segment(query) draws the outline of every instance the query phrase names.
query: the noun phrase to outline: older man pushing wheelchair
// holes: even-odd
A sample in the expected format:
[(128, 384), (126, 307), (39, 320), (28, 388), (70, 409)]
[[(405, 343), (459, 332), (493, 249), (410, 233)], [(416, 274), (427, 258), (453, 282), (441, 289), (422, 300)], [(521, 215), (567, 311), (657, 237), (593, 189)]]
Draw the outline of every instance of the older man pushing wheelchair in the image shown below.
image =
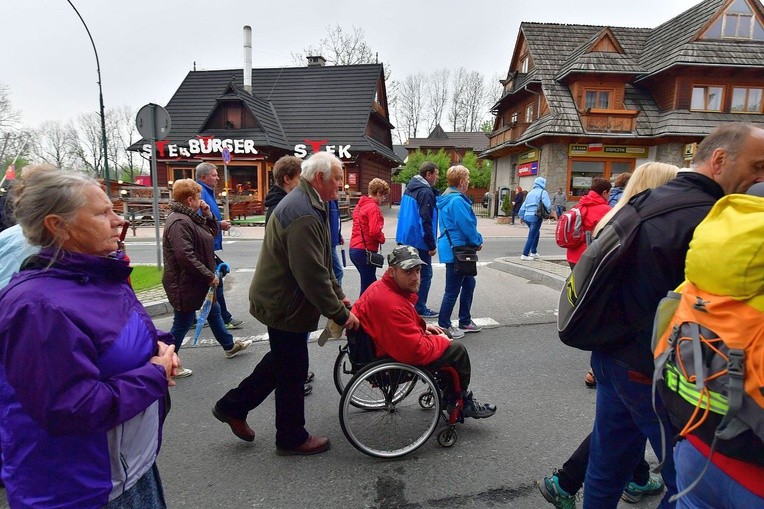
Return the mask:
[(479, 403), (468, 389), (471, 370), (469, 355), (463, 344), (454, 341), (438, 326), (426, 323), (418, 314), (415, 309), (420, 281), (421, 266), (426, 264), (419, 257), (417, 249), (411, 246), (399, 245), (388, 256), (388, 269), (382, 278), (371, 285), (354, 304), (352, 311), (358, 318), (364, 329), (374, 342), (377, 357), (388, 356), (400, 362), (436, 369), (449, 365), (458, 373), (462, 390), (463, 405), (462, 416), (479, 419), (492, 416), (496, 411), (496, 405)]

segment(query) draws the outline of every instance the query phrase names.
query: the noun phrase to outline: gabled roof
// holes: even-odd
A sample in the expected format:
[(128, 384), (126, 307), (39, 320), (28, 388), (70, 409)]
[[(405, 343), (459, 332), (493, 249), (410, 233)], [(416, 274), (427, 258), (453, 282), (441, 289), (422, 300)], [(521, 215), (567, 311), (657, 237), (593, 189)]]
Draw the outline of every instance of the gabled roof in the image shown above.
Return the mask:
[(468, 149), (476, 152), (484, 150), (488, 147), (488, 137), (487, 133), (481, 131), (477, 132), (445, 132), (438, 123), (427, 138), (411, 138), (403, 145), (408, 151), (412, 151), (422, 148), (426, 149), (431, 148), (445, 148)]
[(236, 131), (237, 135), (242, 134), (264, 137), (268, 145), (289, 150), (306, 139), (317, 140), (327, 139), (331, 143), (352, 145), (351, 151), (374, 151), (396, 163), (400, 160), (386, 143), (370, 138), (366, 133), (379, 80), (384, 79), (382, 64), (360, 64), (358, 65), (269, 68), (252, 70), (252, 95), (243, 90), (243, 73), (241, 69), (190, 71), (166, 106), (172, 121), (170, 141), (181, 144), (199, 134), (232, 134), (226, 130), (220, 132), (199, 132), (219, 100), (235, 98), (242, 100), (261, 126), (263, 130)]
[[(733, 0), (705, 0), (654, 29), (526, 22), (521, 23), (512, 61), (516, 59), (520, 41), (524, 41), (534, 65), (527, 74), (510, 72), (507, 77), (514, 76), (512, 89), (506, 92), (493, 108), (498, 109), (530, 83), (540, 83), (550, 113), (531, 123), (518, 139), (506, 142), (481, 154), (486, 156), (507, 146), (521, 145), (541, 136), (586, 135), (575, 103), (565, 79), (575, 73), (614, 73), (635, 75), (624, 91), (624, 108), (640, 111), (636, 119), (636, 136), (656, 136), (672, 134), (704, 134), (721, 121), (742, 120), (741, 115), (690, 111), (661, 113), (652, 96), (639, 86), (639, 81), (678, 65), (714, 65), (728, 67), (764, 68), (764, 45), (759, 42), (697, 39), (713, 18)], [(592, 51), (603, 37), (611, 37), (617, 51)], [(756, 123), (764, 122), (764, 115), (746, 114), (744, 120)], [(759, 0), (747, 0), (761, 16), (762, 8)], [(681, 122), (672, 131), (671, 121)]]
[(647, 77), (670, 67), (681, 64), (739, 66), (764, 68), (764, 59), (762, 55), (762, 45), (748, 41), (716, 40), (696, 40), (700, 33), (714, 15), (724, 7), (729, 0), (705, 0), (652, 30), (640, 57), (640, 63), (645, 69)]

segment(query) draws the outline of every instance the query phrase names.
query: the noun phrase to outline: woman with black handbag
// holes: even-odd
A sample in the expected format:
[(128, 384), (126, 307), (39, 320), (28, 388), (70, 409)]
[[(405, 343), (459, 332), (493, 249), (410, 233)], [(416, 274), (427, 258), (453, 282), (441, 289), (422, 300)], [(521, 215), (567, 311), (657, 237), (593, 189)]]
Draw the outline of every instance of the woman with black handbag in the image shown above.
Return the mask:
[[(477, 220), (472, 208), (472, 200), (465, 194), (470, 182), (469, 171), (466, 167), (459, 165), (448, 169), (446, 176), (449, 187), (437, 200), (441, 233), (438, 240), (439, 261), (446, 265), (446, 284), (437, 324), (449, 333), (452, 338), (464, 337), (465, 332), (478, 332), (482, 329), (471, 320), (471, 307), (476, 281), (476, 272), (477, 252), (482, 248), (483, 238), (477, 230)], [(459, 320), (457, 328), (452, 325), (450, 316), (459, 297)]]
[(374, 178), (368, 185), (368, 196), (362, 196), (353, 212), (353, 222), (349, 250), (351, 260), (359, 272), (361, 281), (360, 296), (376, 279), (376, 269), (383, 266), (384, 257), (378, 253), (380, 245), (385, 242), (385, 237), (383, 232), (384, 220), (380, 207), (382, 203), (390, 193), (390, 185), (382, 179)]

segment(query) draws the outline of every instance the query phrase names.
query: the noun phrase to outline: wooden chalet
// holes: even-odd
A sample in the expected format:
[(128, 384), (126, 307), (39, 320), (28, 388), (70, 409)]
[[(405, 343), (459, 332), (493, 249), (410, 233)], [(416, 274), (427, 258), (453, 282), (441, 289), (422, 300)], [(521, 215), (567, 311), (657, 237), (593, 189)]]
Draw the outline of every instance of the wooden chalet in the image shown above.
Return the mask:
[(481, 131), (477, 132), (445, 132), (438, 123), (426, 138), (409, 138), (403, 146), (410, 154), (418, 150), (437, 152), (442, 149), (451, 157), (452, 164), (459, 164), (463, 158), (465, 154), (469, 151), (479, 154), (488, 148), (488, 137), (486, 133)]
[[(232, 160), (227, 164), (229, 195), (235, 203), (241, 197), (261, 202), (272, 184), (272, 165), (283, 155), (306, 157), (318, 150), (328, 150), (344, 162), (345, 180), (350, 192), (365, 192), (371, 179), (378, 177), (390, 182), (391, 169), (402, 163), (393, 150), (383, 68), (382, 64), (324, 66), (322, 57), (310, 57), (314, 64), (303, 67), (251, 69), (251, 85), (245, 82), (243, 69), (195, 71), (189, 72), (165, 108), (171, 117), (170, 137), (157, 143), (157, 176), (160, 187), (180, 178), (195, 178), (194, 169), (202, 160), (218, 164), (221, 182), (217, 192), (223, 192), (223, 150), (228, 148)], [(150, 146), (145, 139), (129, 148), (150, 153)]]
[(718, 124), (737, 120), (764, 125), (764, 8), (759, 0), (705, 0), (656, 28), (635, 28), (522, 22), (501, 98), (494, 106), (495, 120), (487, 149), (480, 156), (494, 161), (493, 188), (504, 186), (530, 188), (538, 174), (547, 178), (547, 190), (563, 187), (572, 201), (586, 192), (594, 176), (609, 178), (645, 162), (657, 160), (682, 167), (690, 164), (697, 143)]

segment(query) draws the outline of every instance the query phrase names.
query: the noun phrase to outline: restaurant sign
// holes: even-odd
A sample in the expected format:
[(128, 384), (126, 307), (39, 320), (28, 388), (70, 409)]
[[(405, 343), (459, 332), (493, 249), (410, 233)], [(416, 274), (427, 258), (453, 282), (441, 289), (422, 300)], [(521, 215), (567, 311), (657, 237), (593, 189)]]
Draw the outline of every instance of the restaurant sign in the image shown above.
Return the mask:
[(539, 157), (539, 150), (534, 149), (519, 154), (517, 160), (518, 164), (526, 163), (534, 161), (538, 161)]
[(294, 154), (296, 157), (303, 158), (308, 155), (307, 147), (311, 147), (311, 153), (315, 153), (321, 151), (323, 146), (325, 151), (335, 155), (341, 159), (351, 159), (350, 149), (351, 145), (328, 144), (330, 140), (316, 140), (304, 139), (304, 143), (296, 144), (294, 148)]
[(646, 147), (607, 145), (600, 143), (593, 143), (589, 144), (569, 144), (569, 156), (609, 158), (646, 158), (648, 155), (648, 148)]
[[(162, 140), (156, 141), (157, 153), (158, 157), (170, 158), (191, 157), (201, 154), (221, 154), (225, 148), (232, 154), (244, 155), (249, 154), (257, 156), (258, 152), (254, 144), (254, 140), (246, 139), (219, 139), (212, 136), (203, 136), (197, 135), (194, 139), (190, 139), (186, 142), (186, 146), (170, 143), (169, 140)], [(151, 154), (151, 144), (143, 144), (142, 151), (147, 154)]]

